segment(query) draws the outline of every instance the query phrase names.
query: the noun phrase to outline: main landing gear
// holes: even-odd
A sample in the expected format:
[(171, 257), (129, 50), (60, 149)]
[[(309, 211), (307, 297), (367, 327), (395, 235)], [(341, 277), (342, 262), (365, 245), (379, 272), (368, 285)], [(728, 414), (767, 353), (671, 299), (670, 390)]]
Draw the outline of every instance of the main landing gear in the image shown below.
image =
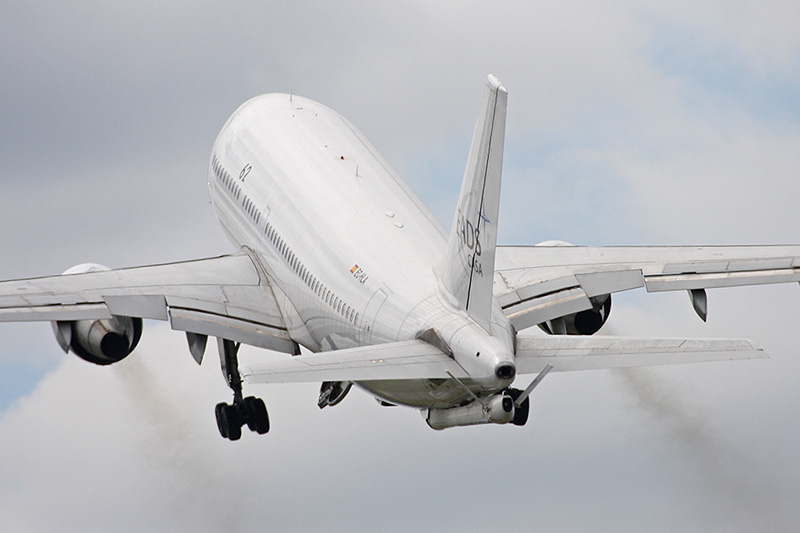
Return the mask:
[(270, 425), (267, 410), (262, 399), (254, 397), (243, 397), (242, 388), (242, 380), (238, 370), (238, 351), (241, 344), (225, 339), (218, 339), (218, 345), (222, 370), (229, 386), (233, 391), (234, 395), (233, 404), (221, 403), (216, 405), (215, 412), (218, 429), (222, 436), (233, 441), (240, 439), (242, 434), (242, 427), (246, 424), (250, 430), (260, 434), (268, 433)]

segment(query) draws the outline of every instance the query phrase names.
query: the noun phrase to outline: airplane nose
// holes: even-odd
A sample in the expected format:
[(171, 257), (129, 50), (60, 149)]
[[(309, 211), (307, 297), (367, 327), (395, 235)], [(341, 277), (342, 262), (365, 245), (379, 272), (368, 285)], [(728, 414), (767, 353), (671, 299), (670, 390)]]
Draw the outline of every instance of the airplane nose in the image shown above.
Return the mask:
[(495, 375), (499, 378), (504, 380), (509, 379), (513, 379), (516, 373), (516, 369), (514, 365), (505, 361), (504, 363), (498, 364), (495, 368)]

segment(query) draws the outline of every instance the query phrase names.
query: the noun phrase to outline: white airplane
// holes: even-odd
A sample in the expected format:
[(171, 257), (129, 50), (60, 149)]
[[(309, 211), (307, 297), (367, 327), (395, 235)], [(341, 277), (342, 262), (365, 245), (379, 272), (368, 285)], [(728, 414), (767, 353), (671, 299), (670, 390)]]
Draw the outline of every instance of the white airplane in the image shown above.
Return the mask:
[[(269, 94), (251, 99), (235, 111), (219, 133), (210, 156), (208, 187), (216, 215), (238, 251), (232, 255), (168, 264), (112, 270), (97, 264), (78, 265), (59, 276), (0, 282), (0, 321), (50, 320), (60, 347), (96, 364), (105, 365), (120, 361), (134, 350), (142, 334), (142, 319), (164, 320), (187, 335), (190, 352), (200, 364), (209, 337), (216, 337), (223, 371), (235, 399), (215, 407), (221, 436), (238, 440), (245, 424), (260, 435), (270, 429), (264, 401), (242, 393), (243, 382), (323, 382), (318, 401), (320, 408), (339, 404), (354, 383), (385, 404), (418, 408), (432, 429), (488, 423), (525, 425), (529, 409), (529, 394), (548, 372), (764, 357), (764, 352), (749, 340), (591, 338), (609, 318), (611, 293), (642, 287), (649, 291), (688, 290), (695, 311), (706, 320), (706, 288), (800, 281), (800, 246), (686, 247), (580, 247), (554, 241), (535, 246), (507, 247), (496, 245), (507, 93), (496, 77), (488, 77), (451, 229), (448, 233), (354, 126), (342, 116), (316, 102), (293, 95)], [(237, 353), (241, 343), (288, 354), (284, 360), (239, 368)], [(538, 374), (523, 390), (510, 388), (517, 375)], [(549, 336), (523, 336), (517, 332), (538, 324)], [(300, 356), (300, 345), (314, 353)]]

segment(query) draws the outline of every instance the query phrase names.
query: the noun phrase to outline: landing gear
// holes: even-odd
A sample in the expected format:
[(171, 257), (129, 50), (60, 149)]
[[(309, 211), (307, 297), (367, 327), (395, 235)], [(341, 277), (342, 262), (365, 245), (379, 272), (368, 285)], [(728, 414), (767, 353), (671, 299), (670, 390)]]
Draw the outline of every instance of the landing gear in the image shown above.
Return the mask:
[(515, 401), (515, 408), (514, 417), (512, 421), (513, 425), (520, 426), (524, 426), (528, 420), (530, 405), (529, 397), (525, 397), (523, 401), (520, 405), (516, 405), (517, 398), (524, 392), (518, 389), (509, 388), (507, 391), (508, 395)]
[(269, 431), (270, 425), (267, 410), (264, 402), (262, 399), (250, 396), (244, 399), (244, 406), (246, 413), (244, 418), (245, 422), (250, 430), (259, 434), (264, 434)]
[(220, 433), (223, 437), (233, 441), (240, 439), (242, 434), (242, 427), (246, 424), (250, 430), (262, 435), (268, 432), (270, 427), (267, 409), (262, 399), (254, 397), (243, 398), (242, 387), (242, 380), (238, 370), (238, 351), (241, 344), (225, 339), (218, 339), (218, 344), (222, 369), (229, 387), (233, 390), (234, 397), (233, 404), (219, 403), (215, 408), (216, 421)]
[(321, 409), (327, 406), (334, 406), (340, 403), (348, 393), (352, 385), (352, 382), (324, 382), (322, 383), (318, 400), (318, 407)]
[(231, 405), (226, 403), (220, 403), (215, 407), (215, 412), (217, 424), (220, 434), (225, 438), (232, 440), (238, 440), (242, 434), (242, 421), (235, 404)]

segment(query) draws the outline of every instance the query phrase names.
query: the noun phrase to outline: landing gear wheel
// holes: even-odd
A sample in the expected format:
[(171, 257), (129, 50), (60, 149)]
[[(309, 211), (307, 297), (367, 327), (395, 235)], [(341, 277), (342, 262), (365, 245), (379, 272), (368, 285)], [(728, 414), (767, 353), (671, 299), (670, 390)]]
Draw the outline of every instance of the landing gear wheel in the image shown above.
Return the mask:
[(508, 394), (515, 400), (515, 409), (514, 416), (512, 423), (517, 426), (524, 426), (528, 419), (530, 407), (530, 397), (525, 398), (525, 399), (520, 406), (516, 406), (516, 400), (522, 393), (522, 391), (517, 389), (508, 389)]
[(227, 429), (228, 437), (226, 437), (232, 441), (240, 439), (242, 434), (241, 430), (243, 423), (236, 405), (226, 405), (223, 410), (224, 418), (227, 423)]
[(215, 411), (218, 428), (223, 437), (233, 441), (240, 439), (242, 434), (242, 428), (243, 422), (236, 406), (223, 403), (216, 405)]
[(215, 415), (218, 429), (222, 437), (228, 439), (228, 432), (227, 421), (225, 417), (222, 412), (227, 405), (226, 403), (218, 403), (215, 408)]
[(264, 434), (268, 432), (270, 427), (267, 410), (263, 400), (256, 397), (246, 397), (243, 402), (244, 408), (246, 415), (246, 422), (249, 429), (259, 434)]
[(270, 425), (266, 407), (262, 399), (254, 397), (243, 398), (242, 385), (242, 379), (238, 369), (238, 356), (239, 344), (226, 339), (218, 338), (218, 346), (222, 370), (228, 385), (233, 392), (233, 404), (221, 403), (216, 406), (215, 413), (219, 431), (222, 436), (233, 441), (241, 438), (243, 425), (247, 424), (249, 429), (259, 434), (264, 434), (269, 431)]

